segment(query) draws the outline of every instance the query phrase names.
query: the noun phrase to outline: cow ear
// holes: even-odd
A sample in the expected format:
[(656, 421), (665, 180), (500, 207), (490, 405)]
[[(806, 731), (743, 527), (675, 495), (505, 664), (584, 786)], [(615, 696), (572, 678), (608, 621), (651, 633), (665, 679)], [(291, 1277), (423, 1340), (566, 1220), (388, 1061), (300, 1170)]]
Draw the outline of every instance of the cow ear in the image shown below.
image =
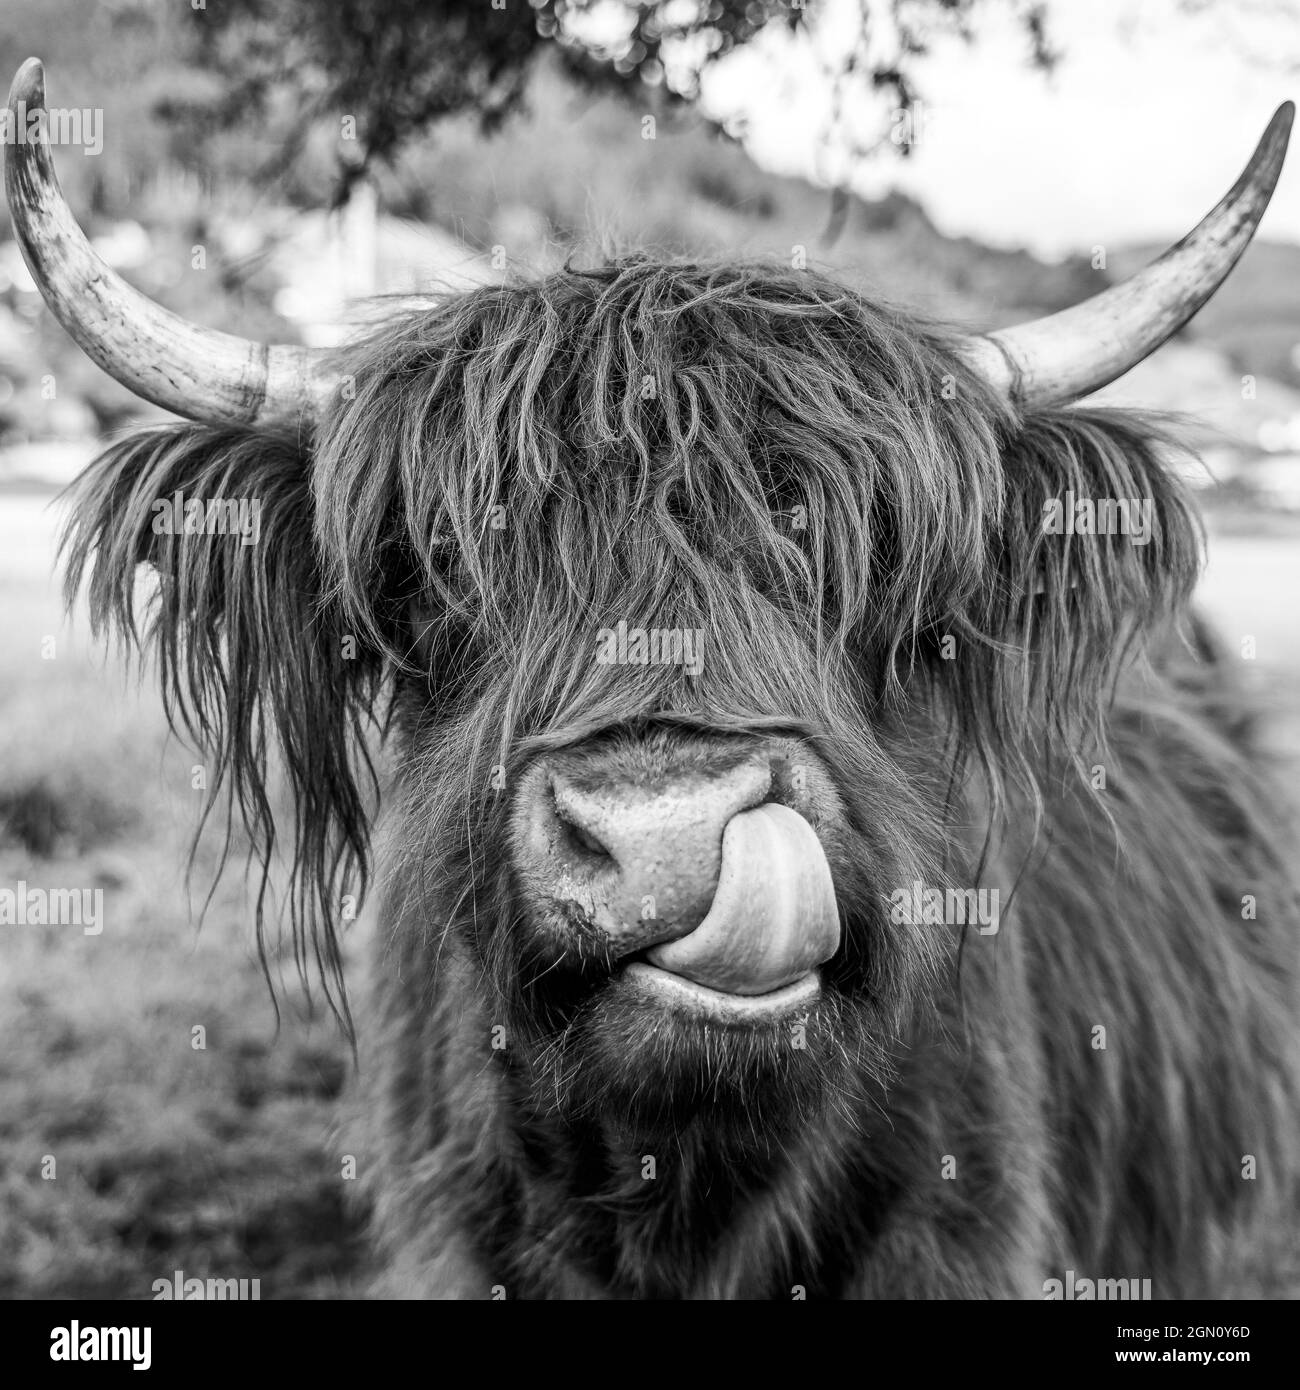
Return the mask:
[[(314, 956), (321, 968), (327, 996), (345, 1015), (334, 926), (341, 893), (362, 894), (367, 873), (369, 808), (374, 782), (362, 740), (379, 680), (379, 669), (324, 597), (314, 541), (309, 458), (294, 441), (245, 430), (185, 425), (135, 433), (109, 448), (75, 484), (64, 548), (67, 558), (66, 595), (70, 605), (85, 581), (93, 630), (109, 630), (156, 662), (169, 721), (210, 756), (209, 807), (225, 792), (243, 821), (265, 875), (275, 841), (269, 746), (276, 743), (298, 813), (293, 830), (291, 917), (298, 966)], [(154, 584), (137, 585), (137, 569), (145, 561), (157, 575)]]
[[(964, 662), (938, 665), (968, 743), (987, 751), (986, 768), (1007, 768), (1026, 785), (1036, 783), (1044, 762), (1026, 751), (1042, 737), (1047, 754), (1077, 763), (1083, 749), (1104, 749), (1110, 708), (1120, 676), (1134, 659), (1165, 639), (1184, 614), (1201, 564), (1201, 532), (1193, 501), (1168, 464), (1176, 445), (1162, 423), (1130, 412), (1075, 408), (1030, 414), (1002, 449), (1004, 497), (1000, 530), (989, 539), (995, 558), (962, 618), (970, 624)], [(1053, 525), (1056, 510), (1091, 504), (1124, 500), (1128, 510), (1107, 509), (1108, 519), (1128, 515), (1128, 525), (1105, 532)]]
[(1094, 646), (1098, 657), (1132, 634), (1158, 627), (1187, 603), (1199, 572), (1202, 537), (1194, 502), (1168, 464), (1180, 447), (1163, 422), (1132, 413), (1078, 408), (1031, 415), (1003, 457), (1008, 497), (999, 586), (1010, 602), (1004, 623), (1012, 635), (1040, 643), (1055, 635), (1072, 644), (1079, 658)]

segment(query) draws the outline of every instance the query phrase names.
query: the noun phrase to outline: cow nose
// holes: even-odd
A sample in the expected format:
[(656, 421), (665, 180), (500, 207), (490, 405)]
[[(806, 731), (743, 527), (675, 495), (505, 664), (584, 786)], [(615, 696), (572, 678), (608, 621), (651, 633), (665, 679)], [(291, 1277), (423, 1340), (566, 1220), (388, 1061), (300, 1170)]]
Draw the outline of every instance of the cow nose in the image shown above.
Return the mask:
[(751, 761), (703, 776), (683, 775), (658, 784), (614, 783), (572, 779), (557, 770), (551, 775), (550, 842), (554, 895), (602, 930), (618, 956), (685, 935), (698, 926), (708, 913), (718, 885), (724, 828), (734, 816), (765, 801), (771, 786), (771, 771), (765, 762)]

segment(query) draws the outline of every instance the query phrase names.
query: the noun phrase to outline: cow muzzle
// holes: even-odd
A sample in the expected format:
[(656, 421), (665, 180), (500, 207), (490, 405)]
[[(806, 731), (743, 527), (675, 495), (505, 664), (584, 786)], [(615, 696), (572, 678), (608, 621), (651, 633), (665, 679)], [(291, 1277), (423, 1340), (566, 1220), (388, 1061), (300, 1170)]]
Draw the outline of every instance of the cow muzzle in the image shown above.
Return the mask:
[(770, 799), (773, 775), (764, 761), (755, 758), (719, 772), (683, 772), (662, 780), (630, 779), (608, 783), (554, 769), (533, 787), (516, 855), (529, 896), (550, 906), (552, 917), (599, 932), (629, 986), (658, 995), (666, 1004), (737, 1018), (792, 1008), (818, 993), (818, 970), (840, 947), (840, 923), (831, 871), (821, 842), (807, 819), (789, 806)]

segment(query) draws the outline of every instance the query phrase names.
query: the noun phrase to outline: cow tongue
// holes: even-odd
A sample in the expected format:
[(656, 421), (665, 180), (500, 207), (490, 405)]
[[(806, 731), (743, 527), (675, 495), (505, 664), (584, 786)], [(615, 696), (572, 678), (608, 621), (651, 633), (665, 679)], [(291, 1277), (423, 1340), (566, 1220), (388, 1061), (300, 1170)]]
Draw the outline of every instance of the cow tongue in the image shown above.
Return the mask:
[(724, 828), (718, 886), (708, 914), (693, 932), (647, 951), (649, 963), (714, 990), (743, 995), (765, 994), (798, 980), (836, 953), (840, 938), (839, 918), (829, 866), (817, 836), (803, 817), (781, 804), (769, 804), (735, 815)]

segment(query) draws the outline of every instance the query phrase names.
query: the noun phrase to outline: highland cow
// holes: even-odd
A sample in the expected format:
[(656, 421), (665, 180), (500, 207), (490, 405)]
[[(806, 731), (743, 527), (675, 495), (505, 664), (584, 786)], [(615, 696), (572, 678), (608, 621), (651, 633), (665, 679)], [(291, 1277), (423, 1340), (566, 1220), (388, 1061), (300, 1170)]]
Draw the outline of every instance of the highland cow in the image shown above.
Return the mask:
[[(11, 150), (6, 174), (16, 229), (51, 306), (87, 351), (136, 391), (193, 419), (115, 442), (78, 484), (69, 538), (69, 594), (88, 584), (91, 615), (154, 653), (172, 721), (208, 749), (265, 866), (289, 837), (292, 940), (344, 1017), (338, 903), (382, 876), (374, 999), (359, 1026), (380, 1291), (404, 1295), (540, 1297), (1043, 1297), (1058, 1279), (1147, 1280), (1156, 1298), (1232, 1292), (1291, 1205), (1297, 1159), (1296, 864), (1232, 667), (1188, 605), (1201, 558), (1198, 523), (1163, 425), (1137, 414), (1071, 404), (1158, 346), (1208, 299), (1251, 237), (1279, 173), (1291, 113), (1282, 110), (1235, 189), (1188, 239), (1135, 279), (1040, 323), (976, 339), (887, 308), (808, 269), (632, 259), (469, 292), (406, 311), (331, 361), (196, 330), (149, 303), (96, 261), (63, 204), (44, 145)], [(155, 502), (176, 497), (257, 501), (259, 541), (153, 525)], [(1068, 497), (1140, 509), (1144, 530), (1043, 522)], [(138, 626), (134, 579), (142, 561), (158, 575), (149, 624)], [(39, 64), (26, 65), (10, 99), (44, 100)], [(295, 812), (278, 830), (272, 805), (282, 777)]]

